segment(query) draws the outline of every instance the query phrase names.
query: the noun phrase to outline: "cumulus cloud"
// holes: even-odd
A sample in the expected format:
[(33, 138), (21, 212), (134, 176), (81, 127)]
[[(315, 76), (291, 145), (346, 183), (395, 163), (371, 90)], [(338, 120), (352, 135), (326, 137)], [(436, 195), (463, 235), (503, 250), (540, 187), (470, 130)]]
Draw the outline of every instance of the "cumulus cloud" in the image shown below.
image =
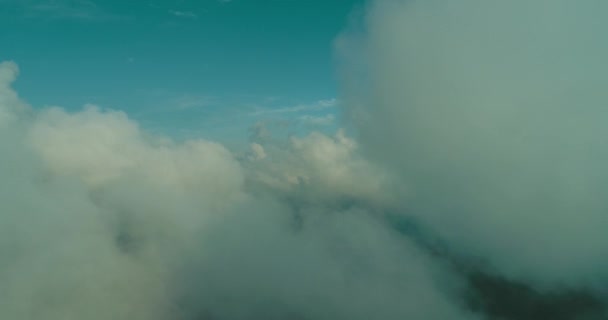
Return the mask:
[[(311, 199), (340, 199), (345, 198), (370, 200), (375, 199), (384, 205), (388, 204), (397, 194), (396, 190), (388, 191), (392, 181), (382, 169), (371, 164), (358, 154), (358, 145), (354, 140), (346, 136), (343, 130), (339, 130), (333, 137), (314, 131), (303, 137), (292, 137), (285, 142), (273, 140), (260, 140), (252, 145), (252, 153), (255, 155), (263, 151), (265, 161), (255, 161), (243, 163), (249, 176), (248, 183), (256, 183), (256, 191), (272, 188), (274, 193), (279, 190), (297, 196), (305, 195)], [(313, 192), (314, 196), (307, 192)]]
[(7, 123), (12, 119), (14, 120), (16, 115), (25, 111), (28, 107), (19, 98), (16, 92), (11, 87), (12, 84), (16, 79), (19, 73), (19, 69), (16, 63), (9, 61), (0, 62), (0, 125)]
[(251, 148), (250, 159), (255, 160), (261, 160), (267, 157), (264, 147), (261, 144), (257, 143), (253, 142), (255, 143), (251, 143), (250, 148)]
[(390, 0), (373, 2), (366, 17), (365, 31), (347, 33), (336, 42), (342, 61), (345, 115), (354, 126), (364, 153), (398, 177), (410, 192), (404, 194), (403, 211), (424, 223), (442, 238), (453, 253), (482, 261), (488, 268), (505, 276), (543, 289), (561, 287), (603, 287), (606, 283), (608, 241), (603, 234), (607, 227), (605, 194), (608, 189), (606, 135), (608, 95), (606, 89), (608, 42), (603, 33), (607, 28), (608, 3), (601, 1), (555, 1), (533, 0), (495, 1), (473, 0), (449, 1), (445, 0), (413, 1)]
[(31, 109), (11, 87), (19, 72), (15, 62), (0, 62), (0, 285), (0, 319), (156, 319), (160, 320), (319, 319), (606, 319), (606, 241), (604, 237), (607, 178), (602, 167), (608, 158), (604, 142), (607, 95), (603, 89), (608, 44), (600, 32), (606, 29), (608, 4), (593, 0), (576, 2), (535, 0), (491, 1), (484, 0), (372, 1), (362, 27), (352, 28), (336, 41), (344, 94), (340, 99), (258, 113), (294, 113), (340, 107), (352, 136), (341, 129), (331, 136), (317, 132), (277, 140), (261, 122), (251, 129), (250, 148), (241, 153), (202, 138), (178, 142), (145, 131), (124, 112), (89, 105), (74, 113), (59, 107)]
[(381, 190), (390, 180), (357, 153), (357, 144), (340, 131), (333, 138), (317, 133), (280, 144), (260, 140), (252, 145), (252, 157), (238, 157), (219, 144), (201, 139), (178, 143), (146, 132), (124, 113), (89, 105), (75, 113), (56, 107), (30, 111), (10, 86), (18, 74), (15, 63), (0, 64), (0, 111), (6, 121), (0, 122), (0, 146), (3, 150), (0, 171), (0, 318), (13, 319), (336, 319), (394, 319), (413, 318), (436, 319), (477, 319), (459, 297), (467, 285), (457, 273), (390, 224), (379, 212), (393, 201)]

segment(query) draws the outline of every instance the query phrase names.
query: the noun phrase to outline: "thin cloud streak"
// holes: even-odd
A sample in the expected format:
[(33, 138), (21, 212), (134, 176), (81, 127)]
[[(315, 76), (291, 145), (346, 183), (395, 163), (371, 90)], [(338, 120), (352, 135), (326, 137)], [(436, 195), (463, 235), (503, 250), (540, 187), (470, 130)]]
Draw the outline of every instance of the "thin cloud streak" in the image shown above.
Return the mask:
[(279, 114), (292, 113), (312, 111), (317, 111), (327, 109), (336, 108), (340, 102), (337, 99), (333, 98), (331, 99), (320, 100), (310, 104), (302, 104), (294, 106), (289, 107), (273, 108), (268, 108), (260, 109), (250, 113), (249, 115), (254, 116), (266, 115)]
[(73, 1), (57, 0), (58, 1), (19, 2), (14, 4), (24, 8), (24, 18), (39, 19), (66, 20), (95, 21), (120, 20), (126, 19), (129, 17), (108, 12), (102, 8), (95, 2), (87, 0), (79, 0)]
[(193, 12), (187, 11), (171, 10), (167, 11), (174, 16), (184, 18), (190, 18), (194, 19), (198, 18), (198, 15)]

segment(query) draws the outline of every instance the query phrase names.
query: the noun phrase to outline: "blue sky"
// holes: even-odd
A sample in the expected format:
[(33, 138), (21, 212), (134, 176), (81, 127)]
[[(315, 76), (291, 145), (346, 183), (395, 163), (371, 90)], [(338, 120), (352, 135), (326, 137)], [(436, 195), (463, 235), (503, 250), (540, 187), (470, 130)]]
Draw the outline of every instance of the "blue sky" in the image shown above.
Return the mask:
[(326, 130), (336, 127), (338, 96), (332, 60), (332, 41), (346, 25), (353, 10), (362, 5), (363, 0), (303, 1), (281, 0), (177, 0), (121, 1), (83, 0), (0, 0), (0, 43), (6, 44), (0, 51), (0, 60), (12, 60), (20, 64), (21, 74), (15, 86), (22, 97), (35, 107), (57, 105), (76, 111), (87, 103), (125, 111), (147, 129), (180, 138), (201, 136), (229, 143), (246, 139), (248, 127), (259, 121), (274, 123), (288, 123), (292, 131), (315, 129)]

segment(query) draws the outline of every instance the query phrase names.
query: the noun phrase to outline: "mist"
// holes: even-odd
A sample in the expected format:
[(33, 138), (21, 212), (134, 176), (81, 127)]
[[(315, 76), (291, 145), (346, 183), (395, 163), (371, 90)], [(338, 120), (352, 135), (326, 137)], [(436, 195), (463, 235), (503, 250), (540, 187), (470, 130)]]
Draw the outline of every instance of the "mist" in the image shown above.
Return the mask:
[(521, 281), (541, 292), (552, 292), (574, 287), (605, 292), (608, 242), (603, 234), (607, 224), (605, 193), (608, 189), (606, 136), (607, 106), (605, 55), (608, 51), (608, 42), (602, 34), (607, 27), (607, 4), (600, 1), (429, 1), (379, 1), (372, 3), (365, 17), (364, 30), (347, 32), (336, 42), (342, 62), (343, 87), (347, 93), (346, 111), (366, 156), (394, 173), (409, 190), (403, 197), (403, 212), (423, 223), (441, 239), (453, 256), (514, 281)]

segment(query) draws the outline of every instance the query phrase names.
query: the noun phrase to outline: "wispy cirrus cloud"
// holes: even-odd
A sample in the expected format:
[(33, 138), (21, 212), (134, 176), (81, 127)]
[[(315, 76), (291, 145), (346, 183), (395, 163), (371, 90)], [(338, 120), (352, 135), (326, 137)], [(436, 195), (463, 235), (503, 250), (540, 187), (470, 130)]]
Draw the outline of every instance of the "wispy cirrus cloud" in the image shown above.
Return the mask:
[(336, 108), (340, 102), (336, 99), (332, 98), (330, 99), (325, 99), (319, 100), (309, 104), (300, 104), (293, 106), (273, 108), (259, 108), (249, 114), (252, 116), (256, 116), (276, 114), (297, 113), (302, 112), (317, 111), (327, 109)]
[(189, 11), (171, 10), (167, 11), (172, 15), (176, 17), (185, 18), (189, 18), (194, 19), (198, 18), (198, 15), (196, 13)]
[(218, 97), (202, 93), (182, 92), (173, 92), (169, 90), (155, 89), (153, 90), (139, 90), (134, 93), (142, 102), (148, 106), (143, 113), (164, 113), (171, 112), (192, 111), (196, 109), (206, 108), (215, 106), (221, 103), (221, 99)]
[(170, 100), (170, 104), (173, 110), (185, 110), (194, 108), (203, 107), (209, 106), (217, 103), (216, 99), (212, 97), (204, 95), (185, 94), (174, 98)]
[(325, 126), (332, 125), (335, 121), (335, 115), (333, 114), (329, 114), (322, 116), (304, 115), (299, 117), (298, 119), (304, 123), (306, 124), (318, 126)]
[(89, 0), (49, 0), (47, 1), (14, 1), (9, 5), (20, 6), (26, 18), (48, 19), (59, 20), (75, 20), (92, 21), (107, 20), (124, 19), (127, 17), (107, 11), (96, 3)]

